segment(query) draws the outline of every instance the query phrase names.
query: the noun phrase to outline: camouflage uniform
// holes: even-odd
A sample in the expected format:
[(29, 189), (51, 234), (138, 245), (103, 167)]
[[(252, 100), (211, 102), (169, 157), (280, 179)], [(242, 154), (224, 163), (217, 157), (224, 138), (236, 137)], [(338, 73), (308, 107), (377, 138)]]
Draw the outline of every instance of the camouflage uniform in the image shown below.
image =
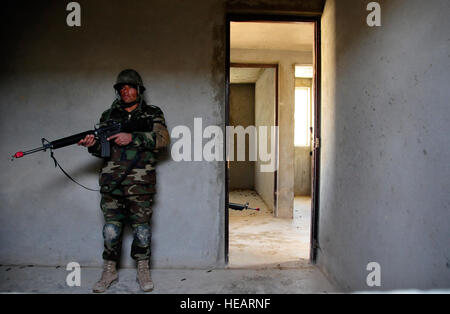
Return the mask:
[[(143, 100), (135, 110), (129, 112), (124, 109), (119, 100), (116, 100), (111, 107), (102, 114), (100, 123), (111, 119), (121, 122), (125, 122), (131, 119), (153, 118), (153, 129), (146, 132), (132, 132), (132, 141), (127, 146), (120, 146), (111, 141), (111, 156), (105, 159), (100, 175), (99, 183), (101, 187), (101, 207), (105, 220), (105, 224), (103, 228), (104, 246), (103, 259), (118, 262), (120, 258), (121, 242), (124, 223), (129, 222), (132, 226), (134, 237), (131, 252), (132, 258), (136, 260), (145, 260), (150, 258), (150, 250), (151, 232), (149, 223), (152, 215), (152, 200), (155, 192), (156, 178), (155, 168), (158, 150), (168, 145), (168, 134), (163, 113), (159, 107), (147, 105)], [(95, 156), (100, 157), (101, 147), (98, 142), (93, 146), (89, 148), (89, 152)], [(124, 176), (129, 167), (134, 162), (134, 167)]]

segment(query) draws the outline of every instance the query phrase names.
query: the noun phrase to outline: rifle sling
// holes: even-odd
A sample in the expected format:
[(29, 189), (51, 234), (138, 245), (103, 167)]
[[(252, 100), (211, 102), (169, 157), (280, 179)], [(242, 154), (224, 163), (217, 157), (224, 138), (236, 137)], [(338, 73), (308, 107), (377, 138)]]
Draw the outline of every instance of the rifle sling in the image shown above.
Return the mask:
[[(136, 166), (140, 159), (140, 154), (143, 150), (139, 150), (134, 158), (121, 177), (116, 183), (117, 184), (113, 185), (109, 192), (111, 192), (119, 186), (125, 179), (130, 173), (135, 166)], [(102, 190), (98, 189), (94, 189), (87, 187), (83, 185), (78, 182), (64, 170), (56, 159), (52, 150), (50, 155), (53, 160), (55, 164), (55, 167), (59, 167), (60, 170), (72, 181), (78, 185), (90, 191), (98, 192)]]
[(72, 177), (61, 167), (59, 163), (54, 156), (54, 152), (52, 150), (51, 153), (51, 157), (55, 163), (55, 167), (58, 166), (63, 173), (72, 181), (78, 185), (88, 190), (96, 192), (100, 191), (101, 190), (93, 189), (89, 188), (79, 183)]

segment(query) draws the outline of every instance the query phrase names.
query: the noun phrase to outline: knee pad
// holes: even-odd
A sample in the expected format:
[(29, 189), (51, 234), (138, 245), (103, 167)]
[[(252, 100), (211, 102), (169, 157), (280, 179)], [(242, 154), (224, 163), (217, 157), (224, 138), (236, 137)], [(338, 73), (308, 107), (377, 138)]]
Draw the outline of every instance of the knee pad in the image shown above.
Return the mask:
[(106, 223), (103, 228), (103, 236), (105, 241), (111, 243), (119, 240), (121, 235), (121, 226), (118, 225), (113, 223)]
[(144, 247), (149, 245), (150, 243), (151, 237), (150, 226), (147, 224), (139, 224), (141, 225), (137, 225), (134, 229), (134, 238), (137, 242), (139, 245)]

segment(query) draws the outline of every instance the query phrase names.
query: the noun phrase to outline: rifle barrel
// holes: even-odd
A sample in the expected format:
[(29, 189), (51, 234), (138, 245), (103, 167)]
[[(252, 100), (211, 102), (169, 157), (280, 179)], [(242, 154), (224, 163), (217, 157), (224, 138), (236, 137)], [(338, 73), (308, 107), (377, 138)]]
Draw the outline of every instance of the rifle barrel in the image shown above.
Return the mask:
[(82, 139), (86, 137), (86, 135), (93, 134), (94, 134), (94, 131), (86, 131), (60, 139), (50, 142), (51, 143), (51, 147), (52, 149), (56, 149), (72, 145), (77, 143)]
[(25, 151), (21, 151), (17, 152), (12, 156), (12, 160), (15, 158), (20, 158), (26, 155), (38, 152), (39, 151), (44, 151), (47, 149), (56, 149), (64, 147), (75, 144), (77, 143), (87, 135), (90, 134), (94, 134), (94, 131), (87, 131), (73, 135), (44, 144), (40, 147), (31, 150)]
[(13, 158), (12, 161), (15, 158), (20, 158), (26, 155), (31, 154), (36, 152), (45, 150), (51, 147), (50, 144), (45, 144), (42, 146), (31, 150), (25, 151), (20, 151), (15, 153), (12, 157)]

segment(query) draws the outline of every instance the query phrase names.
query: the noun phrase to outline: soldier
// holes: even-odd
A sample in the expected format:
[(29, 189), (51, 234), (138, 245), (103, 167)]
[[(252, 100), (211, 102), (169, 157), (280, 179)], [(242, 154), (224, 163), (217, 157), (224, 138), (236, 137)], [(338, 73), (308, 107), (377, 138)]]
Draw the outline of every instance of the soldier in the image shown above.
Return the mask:
[[(149, 132), (120, 133), (110, 137), (111, 144), (111, 154), (109, 158), (105, 158), (99, 181), (101, 188), (101, 207), (105, 222), (103, 229), (104, 247), (103, 257), (104, 261), (104, 266), (101, 278), (93, 287), (93, 291), (98, 293), (106, 291), (111, 284), (118, 279), (117, 267), (120, 257), (122, 233), (125, 222), (130, 222), (134, 236), (131, 251), (132, 258), (137, 261), (137, 279), (142, 290), (147, 292), (152, 291), (154, 286), (150, 274), (149, 265), (151, 233), (149, 222), (152, 214), (152, 202), (155, 191), (156, 177), (155, 168), (158, 150), (162, 149), (168, 145), (170, 140), (163, 113), (160, 108), (146, 104), (143, 98), (144, 87), (141, 77), (135, 70), (127, 69), (119, 73), (114, 87), (118, 96), (110, 108), (103, 113), (100, 119), (100, 123), (111, 119), (117, 121), (124, 122), (134, 119), (148, 119)], [(100, 157), (101, 149), (100, 143), (94, 139), (93, 135), (88, 135), (77, 144), (87, 147), (89, 152), (95, 156)]]

